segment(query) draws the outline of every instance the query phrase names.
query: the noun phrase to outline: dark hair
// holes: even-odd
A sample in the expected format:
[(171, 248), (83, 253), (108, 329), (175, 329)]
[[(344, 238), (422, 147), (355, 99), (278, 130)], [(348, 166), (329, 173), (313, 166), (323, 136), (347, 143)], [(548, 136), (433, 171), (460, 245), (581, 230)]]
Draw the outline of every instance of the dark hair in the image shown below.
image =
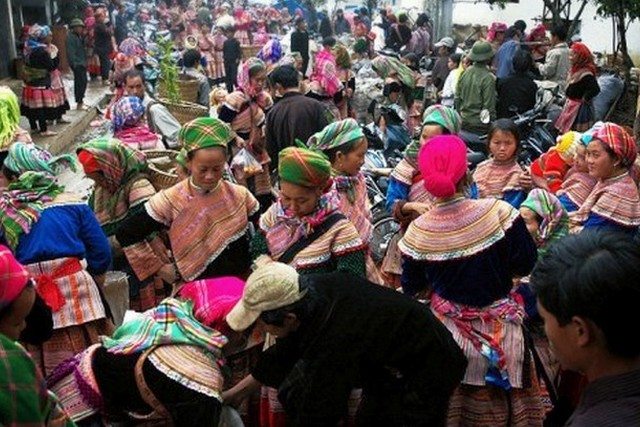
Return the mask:
[(626, 234), (614, 233), (602, 230), (587, 230), (575, 235), (570, 235), (551, 246), (549, 252), (536, 265), (531, 275), (531, 283), (541, 305), (556, 318), (561, 327), (568, 324), (575, 315), (590, 320), (602, 331), (606, 341), (606, 348), (612, 354), (619, 357), (634, 358), (640, 355), (640, 341), (628, 332), (636, 320), (636, 314), (640, 299), (640, 247), (636, 241)]
[(399, 23), (404, 23), (408, 22), (408, 15), (404, 14), (400, 14), (399, 18), (398, 19)]
[(299, 280), (299, 288), (300, 292), (304, 292), (306, 289), (306, 294), (298, 301), (289, 305), (275, 309), (262, 312), (260, 316), (261, 320), (267, 324), (282, 327), (284, 324), (284, 320), (287, 314), (295, 314), (299, 321), (303, 323), (307, 321), (312, 317), (318, 298), (314, 288), (308, 285), (305, 280)]
[(3, 164), (1, 169), (2, 173), (7, 179), (7, 180), (12, 181), (18, 178), (19, 178), (20, 174), (12, 170)]
[(123, 81), (125, 82), (125, 84), (128, 79), (140, 78), (144, 84), (145, 81), (144, 76), (144, 75), (141, 71), (135, 68), (129, 70), (125, 73)]
[(429, 17), (428, 15), (424, 13), (420, 13), (417, 18), (416, 21), (416, 26), (420, 27), (423, 26), (429, 22)]
[(556, 25), (551, 29), (550, 33), (552, 36), (556, 36), (560, 41), (566, 41), (568, 35), (568, 31), (565, 25), (564, 25), (558, 24), (560, 25)]
[(458, 66), (459, 66), (462, 59), (462, 54), (456, 53), (454, 53), (449, 56), (449, 59), (453, 62)]
[(521, 74), (525, 73), (530, 70), (533, 66), (533, 59), (530, 52), (524, 49), (517, 49), (514, 54), (512, 62), (515, 73)]
[(338, 8), (335, 13), (337, 14), (341, 13), (345, 13), (344, 12), (342, 8)]
[(194, 49), (188, 49), (183, 55), (183, 65), (188, 68), (192, 68), (196, 66), (199, 62), (201, 58), (201, 56), (200, 52)]
[(515, 37), (518, 33), (518, 29), (516, 27), (512, 26), (508, 28), (507, 29), (505, 33), (505, 39), (511, 39)]
[(518, 20), (514, 22), (513, 26), (521, 32), (524, 33), (524, 30), (525, 32), (527, 26), (524, 20)]
[(359, 138), (351, 141), (338, 147), (333, 148), (323, 151), (323, 152), (329, 159), (332, 164), (337, 156), (338, 152), (345, 154), (352, 152), (359, 144), (362, 139), (363, 138)]
[(419, 60), (418, 55), (412, 52), (409, 52), (403, 56), (403, 59), (410, 61), (412, 64), (416, 64), (417, 65)]
[(270, 73), (269, 80), (271, 86), (274, 87), (276, 84), (280, 84), (284, 89), (294, 88), (299, 86), (299, 73), (293, 66), (289, 65), (283, 65), (277, 67)]
[(296, 27), (302, 23), (306, 22), (304, 21), (306, 20), (302, 17), (299, 17), (295, 19), (295, 25)]
[(322, 41), (322, 45), (325, 46), (334, 47), (336, 43), (336, 39), (332, 36), (326, 36), (328, 37), (324, 37)]
[(487, 136), (487, 141), (490, 142), (494, 134), (498, 131), (507, 132), (512, 134), (516, 140), (517, 148), (520, 144), (520, 133), (518, 128), (514, 121), (510, 119), (506, 118), (502, 118), (497, 120), (492, 123)]

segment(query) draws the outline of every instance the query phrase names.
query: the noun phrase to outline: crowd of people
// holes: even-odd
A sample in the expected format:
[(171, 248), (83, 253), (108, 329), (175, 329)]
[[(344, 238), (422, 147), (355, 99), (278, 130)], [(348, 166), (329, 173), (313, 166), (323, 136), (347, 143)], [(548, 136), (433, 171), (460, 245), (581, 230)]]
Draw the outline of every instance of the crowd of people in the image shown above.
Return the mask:
[[(148, 422), (172, 425), (328, 426), (332, 425), (447, 426), (635, 425), (640, 418), (640, 340), (630, 327), (640, 298), (640, 244), (640, 174), (637, 143), (625, 127), (606, 120), (594, 108), (601, 93), (599, 71), (587, 46), (574, 38), (569, 46), (566, 28), (495, 23), (471, 46), (459, 46), (451, 35), (434, 42), (430, 18), (392, 9), (318, 12), (311, 1), (280, 7), (177, 0), (150, 5), (116, 2), (88, 7), (84, 16), (70, 20), (66, 45), (77, 108), (83, 110), (88, 79), (99, 77), (114, 93), (103, 119), (112, 123), (109, 133), (76, 146), (74, 152), (56, 156), (35, 143), (18, 122), (26, 115), (33, 132), (52, 137), (48, 122), (62, 120), (69, 106), (50, 29), (36, 24), (25, 32), (25, 84), (21, 97), (0, 86), (0, 425), (94, 425)], [(208, 115), (181, 123), (149, 89), (147, 70), (153, 54), (140, 32), (148, 21), (173, 42), (177, 68), (199, 81), (197, 102), (210, 108)], [(521, 133), (512, 116), (534, 108), (538, 87), (534, 80), (548, 80), (567, 95), (553, 122), (556, 144), (530, 164), (520, 162)], [(374, 219), (363, 167), (370, 148), (402, 155), (389, 174), (384, 208), (399, 226), (381, 261), (373, 256)], [(120, 270), (128, 275), (129, 312), (118, 326), (105, 296), (107, 272)], [(364, 69), (375, 75), (383, 92), (364, 111), (372, 123), (360, 123), (354, 100)], [(175, 150), (175, 184), (162, 189), (151, 177), (151, 152)], [(66, 189), (59, 177), (70, 168), (95, 182), (88, 202)], [(486, 135), (487, 160), (470, 167), (464, 133)], [(435, 55), (430, 72), (420, 67)]]

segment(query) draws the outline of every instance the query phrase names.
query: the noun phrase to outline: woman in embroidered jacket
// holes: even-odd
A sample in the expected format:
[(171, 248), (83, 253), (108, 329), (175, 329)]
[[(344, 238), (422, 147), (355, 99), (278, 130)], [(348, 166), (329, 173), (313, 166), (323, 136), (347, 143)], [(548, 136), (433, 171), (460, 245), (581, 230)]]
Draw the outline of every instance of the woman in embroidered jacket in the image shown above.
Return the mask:
[(491, 158), (479, 164), (473, 174), (474, 183), (471, 188), (472, 198), (496, 198), (506, 201), (517, 209), (527, 196), (521, 184), (524, 171), (517, 162), (518, 149), (520, 142), (519, 130), (511, 119), (499, 119), (493, 123), (488, 134), (489, 148)]
[[(405, 150), (404, 157), (396, 166), (391, 174), (387, 191), (386, 208), (400, 224), (403, 230), (407, 228), (410, 222), (432, 206), (434, 199), (424, 187), (422, 176), (417, 166), (417, 155), (421, 146), (425, 144), (433, 137), (444, 134), (456, 134), (460, 132), (461, 124), (461, 119), (458, 113), (452, 108), (441, 105), (433, 105), (426, 109), (423, 115), (420, 140), (412, 142)], [(402, 234), (398, 234), (391, 240), (381, 267), (388, 282), (393, 284), (396, 288), (400, 286), (400, 277), (402, 270), (400, 255), (397, 243)]]
[(588, 197), (596, 183), (597, 179), (589, 174), (586, 158), (586, 144), (582, 143), (582, 136), (575, 153), (573, 166), (568, 170), (560, 187), (556, 194), (559, 200), (568, 212), (573, 212), (578, 210)]
[[(323, 154), (303, 148), (289, 147), (280, 152), (278, 169), (281, 189), (279, 199), (260, 217), (259, 230), (252, 243), (252, 254), (255, 259), (261, 255), (268, 255), (271, 259), (289, 264), (302, 274), (329, 272), (340, 270), (361, 276), (365, 276), (365, 259), (366, 247), (354, 225), (340, 210), (340, 197), (331, 180), (331, 164)], [(261, 425), (268, 427), (278, 427), (286, 425), (285, 413), (277, 398), (277, 389), (263, 387), (260, 411)]]
[(185, 426), (217, 425), (222, 406), (221, 394), (226, 382), (222, 370), (223, 353), (238, 343), (240, 337), (229, 329), (224, 319), (241, 297), (244, 287), (244, 281), (231, 276), (188, 283), (182, 288), (180, 299), (167, 298), (159, 306), (119, 327), (111, 337), (104, 337), (102, 344), (95, 345), (59, 366), (48, 379), (48, 385), (61, 396), (62, 403), (74, 421), (86, 423), (97, 421), (130, 423), (135, 420), (131, 415), (143, 416), (151, 414), (159, 421)]
[(265, 121), (265, 111), (272, 106), (273, 102), (268, 93), (263, 90), (266, 79), (266, 64), (255, 56), (240, 64), (237, 80), (237, 90), (226, 96), (224, 104), (219, 108), (218, 115), (219, 119), (229, 124), (240, 140), (240, 144), (245, 146), (263, 166), (262, 172), (240, 180), (256, 197), (260, 203), (262, 209), (266, 209), (273, 201), (272, 190), (269, 172), (270, 160), (266, 150), (263, 128)]
[[(87, 176), (95, 181), (96, 186), (89, 202), (97, 218), (110, 241), (114, 258), (113, 269), (124, 271), (129, 275), (130, 297), (130, 308), (139, 311), (145, 311), (156, 306), (166, 295), (162, 279), (153, 277), (137, 277), (125, 257), (115, 236), (116, 230), (126, 219), (144, 210), (144, 203), (157, 192), (146, 175), (147, 167), (146, 157), (142, 152), (129, 148), (116, 139), (104, 137), (87, 142), (77, 149), (78, 158)], [(167, 250), (160, 237), (156, 236), (148, 242), (144, 240), (128, 250), (132, 253), (136, 251), (143, 253), (155, 250), (161, 254), (166, 254)]]
[[(346, 119), (331, 124), (312, 136), (307, 143), (310, 149), (320, 151), (327, 156), (331, 163), (333, 184), (339, 196), (340, 204), (339, 210), (351, 221), (357, 230), (362, 240), (366, 244), (370, 243), (372, 232), (372, 219), (365, 179), (361, 171), (368, 145), (362, 129), (354, 119)], [(383, 284), (383, 280), (372, 258), (367, 255), (366, 261), (367, 279), (374, 283)]]
[(404, 261), (402, 284), (405, 294), (413, 295), (427, 291), (432, 311), (449, 329), (467, 357), (468, 365), (464, 379), (450, 401), (448, 425), (493, 426), (497, 425), (526, 426), (542, 424), (544, 414), (529, 349), (525, 346), (522, 328), (524, 309), (512, 295), (513, 277), (528, 275), (536, 260), (536, 247), (518, 211), (504, 201), (493, 199), (470, 200), (464, 196), (469, 181), (467, 172), (466, 145), (456, 136), (437, 136), (422, 147), (418, 156), (418, 163), (427, 190), (436, 197), (435, 206), (411, 223), (399, 245)]
[(32, 144), (14, 143), (10, 149), (2, 170), (10, 184), (0, 199), (0, 222), (4, 239), (18, 259), (35, 279), (37, 292), (53, 312), (53, 336), (40, 346), (27, 346), (45, 376), (61, 362), (97, 342), (100, 335), (111, 333), (113, 325), (107, 318), (108, 311), (99, 291), (111, 261), (111, 254), (108, 241), (93, 213), (87, 204), (75, 196), (64, 192), (64, 188), (54, 182), (55, 176), (65, 162), (73, 167), (73, 156), (56, 157)]
[(635, 233), (640, 225), (640, 196), (637, 185), (630, 174), (630, 169), (633, 165), (637, 156), (637, 150), (635, 142), (625, 129), (615, 123), (605, 123), (600, 126), (595, 126), (593, 130), (588, 133), (586, 139), (583, 135), (583, 141), (588, 141), (586, 159), (589, 174), (598, 180), (590, 194), (577, 212), (571, 213), (571, 219), (574, 224), (578, 223), (585, 228), (607, 228), (624, 232)]
[[(227, 145), (235, 136), (229, 126), (218, 119), (205, 117), (196, 119), (184, 125), (178, 136), (187, 154), (190, 177), (169, 188), (154, 195), (145, 204), (145, 208), (125, 219), (116, 232), (116, 237), (122, 246), (131, 266), (139, 278), (157, 274), (170, 284), (178, 278), (187, 281), (203, 278), (226, 276), (246, 276), (250, 268), (248, 230), (250, 218), (258, 212), (258, 203), (246, 188), (222, 180), (227, 158)], [(134, 245), (146, 239), (153, 233), (167, 228), (173, 258), (173, 262), (154, 251), (140, 252)]]

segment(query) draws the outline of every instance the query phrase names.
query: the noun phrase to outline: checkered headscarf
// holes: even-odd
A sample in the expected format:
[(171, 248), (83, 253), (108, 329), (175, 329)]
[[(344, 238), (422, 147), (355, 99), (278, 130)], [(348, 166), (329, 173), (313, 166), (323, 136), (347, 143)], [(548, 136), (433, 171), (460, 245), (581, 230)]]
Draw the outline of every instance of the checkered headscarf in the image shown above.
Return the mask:
[(199, 149), (214, 147), (221, 147), (226, 149), (227, 145), (235, 136), (235, 134), (229, 125), (219, 119), (210, 117), (202, 117), (193, 120), (183, 125), (178, 135), (178, 140), (183, 146), (187, 153), (195, 151)]

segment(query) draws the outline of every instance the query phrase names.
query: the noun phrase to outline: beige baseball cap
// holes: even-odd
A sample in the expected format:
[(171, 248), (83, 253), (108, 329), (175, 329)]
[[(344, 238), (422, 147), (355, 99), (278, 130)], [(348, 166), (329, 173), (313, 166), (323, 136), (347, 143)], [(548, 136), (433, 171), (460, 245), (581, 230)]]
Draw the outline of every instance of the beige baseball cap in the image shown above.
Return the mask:
[(243, 331), (253, 324), (258, 318), (262, 312), (277, 309), (297, 302), (305, 295), (306, 291), (300, 292), (298, 280), (300, 276), (294, 268), (282, 263), (272, 262), (257, 268), (247, 279), (242, 298), (229, 313), (226, 318), (228, 324), (234, 331)]

